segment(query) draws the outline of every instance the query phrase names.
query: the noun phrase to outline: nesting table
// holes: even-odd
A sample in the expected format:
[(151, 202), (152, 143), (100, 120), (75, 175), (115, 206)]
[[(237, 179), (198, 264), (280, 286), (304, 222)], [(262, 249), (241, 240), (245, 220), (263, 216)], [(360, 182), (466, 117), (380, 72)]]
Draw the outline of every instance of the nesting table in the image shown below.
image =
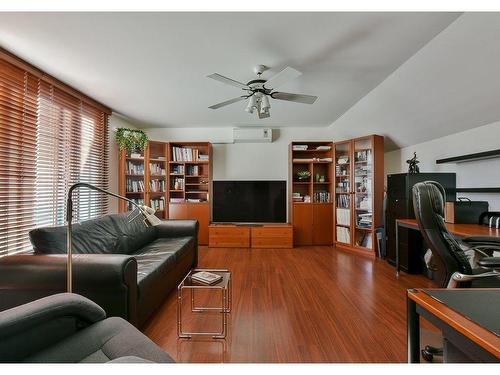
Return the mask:
[[(181, 282), (178, 287), (177, 312), (177, 332), (179, 338), (191, 338), (195, 336), (210, 336), (216, 339), (222, 339), (226, 337), (228, 328), (228, 315), (231, 311), (232, 299), (232, 295), (231, 272), (226, 269), (192, 269)], [(220, 313), (221, 321), (220, 330), (215, 332), (202, 331), (194, 332), (185, 332), (182, 327), (183, 305), (183, 300), (186, 293), (190, 299), (191, 312), (200, 313), (213, 312)], [(205, 306), (196, 306), (195, 301), (195, 290), (212, 290), (220, 294), (220, 303), (216, 306), (211, 307)], [(214, 273), (223, 276), (221, 280), (213, 284), (207, 284), (191, 279), (193, 274), (202, 271)]]

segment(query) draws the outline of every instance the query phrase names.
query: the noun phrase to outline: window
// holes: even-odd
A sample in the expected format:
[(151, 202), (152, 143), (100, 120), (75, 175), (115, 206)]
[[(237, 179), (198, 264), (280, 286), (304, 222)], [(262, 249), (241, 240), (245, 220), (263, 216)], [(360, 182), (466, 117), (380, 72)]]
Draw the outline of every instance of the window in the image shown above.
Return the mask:
[[(29, 70), (5, 60), (0, 57), (0, 256), (22, 252), (31, 251), (28, 232), (38, 226), (63, 225), (65, 220), (66, 193), (70, 185), (77, 182), (87, 182), (106, 189), (108, 181), (108, 111), (83, 98), (70, 89), (66, 90), (63, 84), (58, 83), (39, 72)], [(86, 220), (107, 213), (108, 197), (93, 191), (77, 190), (74, 194), (74, 221)]]

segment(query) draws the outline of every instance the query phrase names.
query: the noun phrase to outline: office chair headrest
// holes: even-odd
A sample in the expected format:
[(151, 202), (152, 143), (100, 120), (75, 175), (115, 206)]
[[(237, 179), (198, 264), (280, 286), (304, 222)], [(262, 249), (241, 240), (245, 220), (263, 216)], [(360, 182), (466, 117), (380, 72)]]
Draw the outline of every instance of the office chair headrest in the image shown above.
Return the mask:
[(425, 194), (428, 196), (433, 212), (438, 215), (444, 217), (445, 196), (445, 191), (442, 185), (437, 182), (433, 181), (426, 181), (415, 184), (413, 187), (413, 194), (419, 197)]

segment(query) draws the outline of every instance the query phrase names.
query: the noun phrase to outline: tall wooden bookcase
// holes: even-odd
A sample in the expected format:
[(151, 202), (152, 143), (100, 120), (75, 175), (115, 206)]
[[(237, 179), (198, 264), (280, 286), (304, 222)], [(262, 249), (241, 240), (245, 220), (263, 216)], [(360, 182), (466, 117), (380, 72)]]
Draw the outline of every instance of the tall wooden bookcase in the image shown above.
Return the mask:
[[(301, 142), (295, 141), (289, 145), (289, 211), (293, 227), (295, 246), (308, 245), (331, 245), (333, 241), (333, 167), (333, 143), (321, 141), (317, 142), (305, 141)], [(308, 177), (300, 176), (304, 172), (310, 172)]]
[(168, 147), (169, 151), (169, 158), (168, 165), (169, 182), (167, 191), (168, 197), (169, 219), (195, 219), (199, 221), (199, 231), (198, 240), (201, 245), (208, 245), (208, 227), (210, 223), (210, 206), (212, 175), (212, 150), (211, 143), (207, 142), (171, 142)]
[(334, 143), (333, 147), (335, 188), (334, 193), (335, 210), (334, 219), (334, 242), (336, 246), (344, 248), (364, 254), (375, 256), (377, 243), (375, 229), (383, 224), (384, 165), (384, 137), (376, 135), (372, 135), (350, 140)]
[[(199, 221), (200, 227), (198, 240), (201, 245), (208, 245), (208, 226), (210, 222), (210, 207), (209, 202), (211, 193), (212, 171), (212, 148), (209, 142), (169, 142), (149, 141), (147, 146), (143, 153), (136, 155), (127, 154), (125, 150), (120, 153), (119, 164), (119, 194), (135, 201), (140, 204), (146, 204), (156, 209), (156, 215), (163, 219), (194, 219)], [(126, 201), (120, 201), (119, 206), (120, 212), (127, 212), (130, 208)]]

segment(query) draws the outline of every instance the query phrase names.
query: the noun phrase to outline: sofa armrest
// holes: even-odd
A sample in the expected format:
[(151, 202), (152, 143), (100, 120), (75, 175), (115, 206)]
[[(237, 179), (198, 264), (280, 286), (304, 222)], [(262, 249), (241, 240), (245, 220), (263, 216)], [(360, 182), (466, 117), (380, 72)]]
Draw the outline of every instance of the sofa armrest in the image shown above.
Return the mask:
[(197, 220), (163, 220), (162, 223), (156, 226), (157, 230), (157, 236), (165, 238), (172, 237), (183, 237), (192, 236), (197, 238), (199, 225)]
[(104, 319), (107, 315), (102, 308), (88, 299), (76, 294), (63, 293), (50, 296), (0, 312), (0, 362), (6, 362), (19, 361), (73, 334), (79, 329)]
[[(79, 254), (73, 256), (73, 286), (74, 292), (83, 295), (103, 307), (108, 316), (119, 316), (135, 324), (137, 312), (137, 261), (133, 256), (118, 254)], [(0, 258), (0, 310), (6, 309), (50, 295), (66, 291), (66, 255), (18, 255)]]

